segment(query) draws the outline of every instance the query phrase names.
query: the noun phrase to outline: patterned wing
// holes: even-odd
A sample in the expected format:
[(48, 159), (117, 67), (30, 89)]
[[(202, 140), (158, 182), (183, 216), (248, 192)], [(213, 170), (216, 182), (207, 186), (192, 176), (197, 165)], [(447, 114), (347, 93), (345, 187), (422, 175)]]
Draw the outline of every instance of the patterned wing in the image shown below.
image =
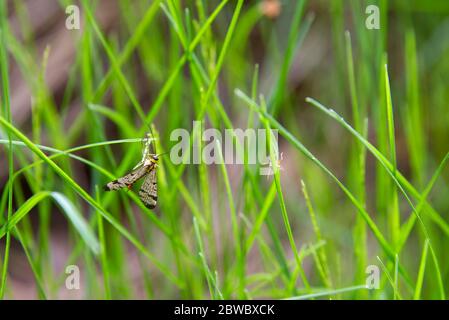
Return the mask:
[(148, 173), (149, 167), (147, 166), (143, 166), (143, 165), (139, 167), (132, 171), (128, 174), (122, 177), (112, 181), (105, 185), (104, 188), (105, 191), (109, 191), (118, 190), (125, 187), (130, 188), (136, 181), (140, 179)]
[(147, 208), (151, 209), (155, 208), (157, 201), (157, 181), (156, 170), (154, 169), (149, 172), (149, 173), (144, 180), (139, 191), (139, 196), (140, 198)]

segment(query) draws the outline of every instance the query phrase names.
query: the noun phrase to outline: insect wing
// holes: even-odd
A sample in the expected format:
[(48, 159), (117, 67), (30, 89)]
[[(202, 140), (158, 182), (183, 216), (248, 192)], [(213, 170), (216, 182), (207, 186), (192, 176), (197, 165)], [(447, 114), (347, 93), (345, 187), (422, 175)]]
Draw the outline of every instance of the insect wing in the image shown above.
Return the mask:
[(109, 191), (118, 190), (122, 188), (129, 187), (135, 183), (138, 180), (144, 176), (148, 171), (148, 166), (144, 166), (142, 165), (128, 174), (122, 177), (112, 181), (105, 185), (104, 188), (105, 191)]
[(157, 177), (155, 168), (153, 168), (146, 177), (143, 182), (139, 191), (139, 196), (140, 198), (147, 208), (151, 209), (155, 208), (157, 201)]

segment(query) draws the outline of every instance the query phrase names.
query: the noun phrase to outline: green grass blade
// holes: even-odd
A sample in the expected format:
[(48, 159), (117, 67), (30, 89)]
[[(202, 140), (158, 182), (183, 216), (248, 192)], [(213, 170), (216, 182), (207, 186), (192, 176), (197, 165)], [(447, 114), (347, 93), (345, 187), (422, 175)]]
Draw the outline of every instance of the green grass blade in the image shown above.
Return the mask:
[(198, 254), (201, 260), (203, 268), (209, 288), (210, 296), (216, 298), (223, 300), (223, 296), (220, 290), (216, 281), (216, 277), (213, 276), (207, 264), (203, 243), (199, 227), (195, 217), (193, 217), (193, 221), (194, 229), (195, 234), (199, 250)]
[(428, 246), (429, 242), (427, 239), (424, 244), (423, 250), (422, 253), (420, 265), (417, 278), (414, 295), (413, 298), (415, 300), (419, 300), (421, 296), (421, 292), (423, 283), (424, 277), (427, 261)]
[(237, 213), (235, 207), (234, 200), (230, 183), (224, 159), (222, 153), (222, 147), (220, 142), (221, 141), (217, 140), (215, 141), (218, 152), (219, 160), (221, 164), (220, 166), (224, 181), (227, 196), (229, 203), (230, 215), (232, 226), (232, 230), (235, 243), (235, 250), (237, 266), (236, 265), (239, 282), (238, 289), (238, 296), (241, 297), (243, 296), (244, 281), (244, 264), (241, 245), (241, 240), (238, 221), (237, 218)]
[(377, 226), (363, 207), (362, 205), (354, 196), (334, 174), (322, 163), (300, 142), (283, 127), (283, 126), (267, 113), (260, 109), (258, 105), (239, 90), (236, 90), (236, 95), (241, 98), (251, 107), (259, 113), (263, 117), (267, 118), (272, 127), (279, 130), (279, 133), (287, 139), (296, 148), (304, 154), (308, 158), (311, 160), (328, 175), (332, 178), (348, 197), (350, 200), (356, 207), (363, 216), (366, 222), (372, 231), (376, 238), (390, 258), (394, 260), (394, 251)]
[(43, 191), (35, 194), (22, 205), (11, 218), (7, 224), (5, 223), (0, 229), (0, 238), (4, 237), (8, 231), (13, 229), (34, 207), (44, 199), (51, 196), (61, 208), (74, 227), (94, 254), (99, 254), (99, 244), (94, 234), (82, 216), (66, 196), (58, 192)]
[(100, 246), (98, 240), (90, 227), (84, 218), (78, 210), (74, 205), (65, 195), (58, 192), (51, 192), (51, 196), (61, 208), (74, 227), (78, 232), (87, 245), (95, 255), (100, 254)]
[[(302, 262), (299, 256), (298, 252), (291, 228), (289, 220), (286, 206), (280, 180), (280, 171), (278, 165), (277, 167), (278, 160), (275, 154), (276, 146), (273, 145), (278, 141), (271, 141), (271, 129), (270, 124), (266, 119), (262, 117), (261, 119), (264, 123), (265, 128), (267, 133), (267, 142), (268, 148), (270, 155), (270, 161), (272, 165), (277, 193), (278, 198), (281, 210), (283, 221), (285, 226), (291, 249), (295, 258), (296, 263), (296, 267), (307, 290), (310, 290), (310, 285), (302, 266)], [(261, 100), (261, 106), (262, 110), (266, 113), (267, 108), (264, 100), (262, 95)]]
[(338, 295), (342, 293), (351, 292), (359, 290), (368, 290), (365, 285), (361, 285), (357, 286), (352, 286), (350, 287), (333, 290), (331, 290), (315, 293), (287, 298), (286, 300), (309, 300), (318, 298), (326, 296), (331, 296)]
[[(8, 20), (7, 5), (5, 1), (0, 4), (0, 55), (1, 89), (1, 95), (2, 113), (8, 123), (12, 123), (9, 84), (9, 65), (8, 60), (6, 35), (8, 32), (7, 25), (8, 27)], [(9, 143), (8, 148), (8, 179), (10, 187), (8, 189), (8, 196), (7, 225), (12, 214), (13, 196), (13, 192), (12, 181), (14, 173), (14, 160), (13, 149), (11, 139), (11, 133), (7, 132), (8, 139)], [(0, 295), (0, 299), (3, 299), (5, 291), (11, 241), (9, 232), (8, 231), (6, 238), (5, 248), (2, 268), (1, 272)]]
[(166, 266), (162, 264), (132, 235), (112, 216), (99, 204), (82, 188), (55, 163), (50, 159), (25, 136), (13, 126), (6, 121), (3, 117), (0, 117), (0, 124), (12, 133), (27, 145), (30, 150), (37, 155), (55, 171), (68, 185), (94, 208), (100, 211), (104, 218), (127, 239), (141, 252), (157, 266), (167, 277), (171, 281), (178, 286), (182, 287), (183, 285), (171, 272)]
[[(385, 65), (384, 69), (385, 89), (387, 122), (388, 126), (388, 139), (390, 150), (391, 162), (393, 166), (392, 174), (396, 179), (396, 170), (397, 172), (396, 163), (396, 145), (394, 121), (392, 100), (391, 93), (390, 84), (387, 65)], [(398, 246), (400, 235), (400, 215), (397, 191), (397, 187), (393, 186), (392, 195), (392, 202), (389, 214), (389, 218), (393, 245), (396, 247)]]

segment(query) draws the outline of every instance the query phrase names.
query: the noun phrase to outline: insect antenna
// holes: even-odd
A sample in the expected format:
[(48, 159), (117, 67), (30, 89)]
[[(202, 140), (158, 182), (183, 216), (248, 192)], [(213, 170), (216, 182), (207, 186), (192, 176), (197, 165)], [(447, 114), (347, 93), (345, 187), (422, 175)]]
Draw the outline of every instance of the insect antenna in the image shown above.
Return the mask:
[(167, 152), (163, 152), (163, 153), (156, 155), (159, 157), (163, 155), (165, 155), (171, 152), (168, 151)]

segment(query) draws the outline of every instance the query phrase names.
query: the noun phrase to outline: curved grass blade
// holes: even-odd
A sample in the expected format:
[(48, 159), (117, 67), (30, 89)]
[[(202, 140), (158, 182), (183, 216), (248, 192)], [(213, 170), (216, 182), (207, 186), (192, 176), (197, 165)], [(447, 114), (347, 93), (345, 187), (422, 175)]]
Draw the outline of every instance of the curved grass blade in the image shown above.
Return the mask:
[(84, 218), (70, 200), (66, 196), (58, 192), (42, 191), (35, 194), (16, 210), (16, 213), (11, 218), (8, 223), (5, 223), (0, 229), (0, 240), (9, 231), (13, 229), (38, 203), (48, 197), (52, 197), (60, 207), (86, 244), (96, 256), (99, 252), (99, 243), (95, 235)]
[(87, 222), (78, 210), (68, 198), (64, 194), (57, 192), (51, 192), (51, 196), (57, 203), (61, 208), (71, 222), (74, 227), (78, 232), (87, 245), (96, 256), (100, 253), (100, 246), (97, 238)]
[[(313, 162), (336, 182), (336, 183), (358, 210), (358, 211), (362, 216), (373, 233), (375, 237), (391, 261), (395, 261), (395, 252), (389, 243), (385, 238), (382, 233), (363, 206), (342, 182), (298, 140), (276, 120), (269, 114), (260, 108), (256, 103), (240, 90), (236, 88), (235, 94), (244, 101), (252, 108), (257, 111), (260, 117), (265, 117), (270, 122), (271, 126), (279, 130), (279, 133), (283, 136), (297, 149)], [(403, 267), (399, 264), (399, 269), (409, 287), (411, 288), (411, 280)]]
[(151, 254), (139, 240), (135, 237), (117, 220), (98, 203), (80, 186), (65, 172), (54, 162), (50, 159), (23, 134), (17, 129), (2, 117), (0, 117), (0, 124), (15, 135), (18, 138), (26, 144), (30, 150), (34, 153), (50, 166), (54, 171), (57, 174), (72, 188), (87, 202), (94, 208), (98, 210), (107, 221), (115, 228), (152, 262), (169, 280), (179, 287), (183, 287), (184, 285), (171, 271)]
[[(445, 299), (445, 294), (443, 282), (439, 264), (430, 240), (429, 234), (425, 225), (420, 216), (420, 209), (423, 204), (425, 204), (430, 218), (449, 236), (449, 226), (447, 223), (428, 203), (426, 199), (431, 187), (439, 174), (439, 170), (442, 168), (442, 164), (446, 162), (449, 152), (445, 157), (436, 172), (430, 183), (423, 194), (419, 193), (401, 173), (397, 170), (395, 170), (395, 166), (380, 152), (368, 141), (355, 130), (340, 116), (333, 110), (326, 107), (317, 101), (311, 98), (307, 98), (306, 101), (336, 120), (346, 129), (365, 145), (366, 148), (371, 152), (387, 171), (411, 207), (414, 214), (421, 224), (425, 236), (429, 241), (429, 247), (435, 265), (441, 299)], [(417, 207), (414, 206), (404, 188), (405, 188), (416, 198), (420, 201)]]
[(299, 296), (292, 297), (285, 299), (288, 300), (301, 300), (312, 299), (327, 296), (331, 296), (336, 295), (341, 293), (350, 292), (358, 290), (368, 290), (365, 285), (358, 285), (360, 286), (355, 286), (344, 288), (333, 290), (326, 291), (310, 294)]

